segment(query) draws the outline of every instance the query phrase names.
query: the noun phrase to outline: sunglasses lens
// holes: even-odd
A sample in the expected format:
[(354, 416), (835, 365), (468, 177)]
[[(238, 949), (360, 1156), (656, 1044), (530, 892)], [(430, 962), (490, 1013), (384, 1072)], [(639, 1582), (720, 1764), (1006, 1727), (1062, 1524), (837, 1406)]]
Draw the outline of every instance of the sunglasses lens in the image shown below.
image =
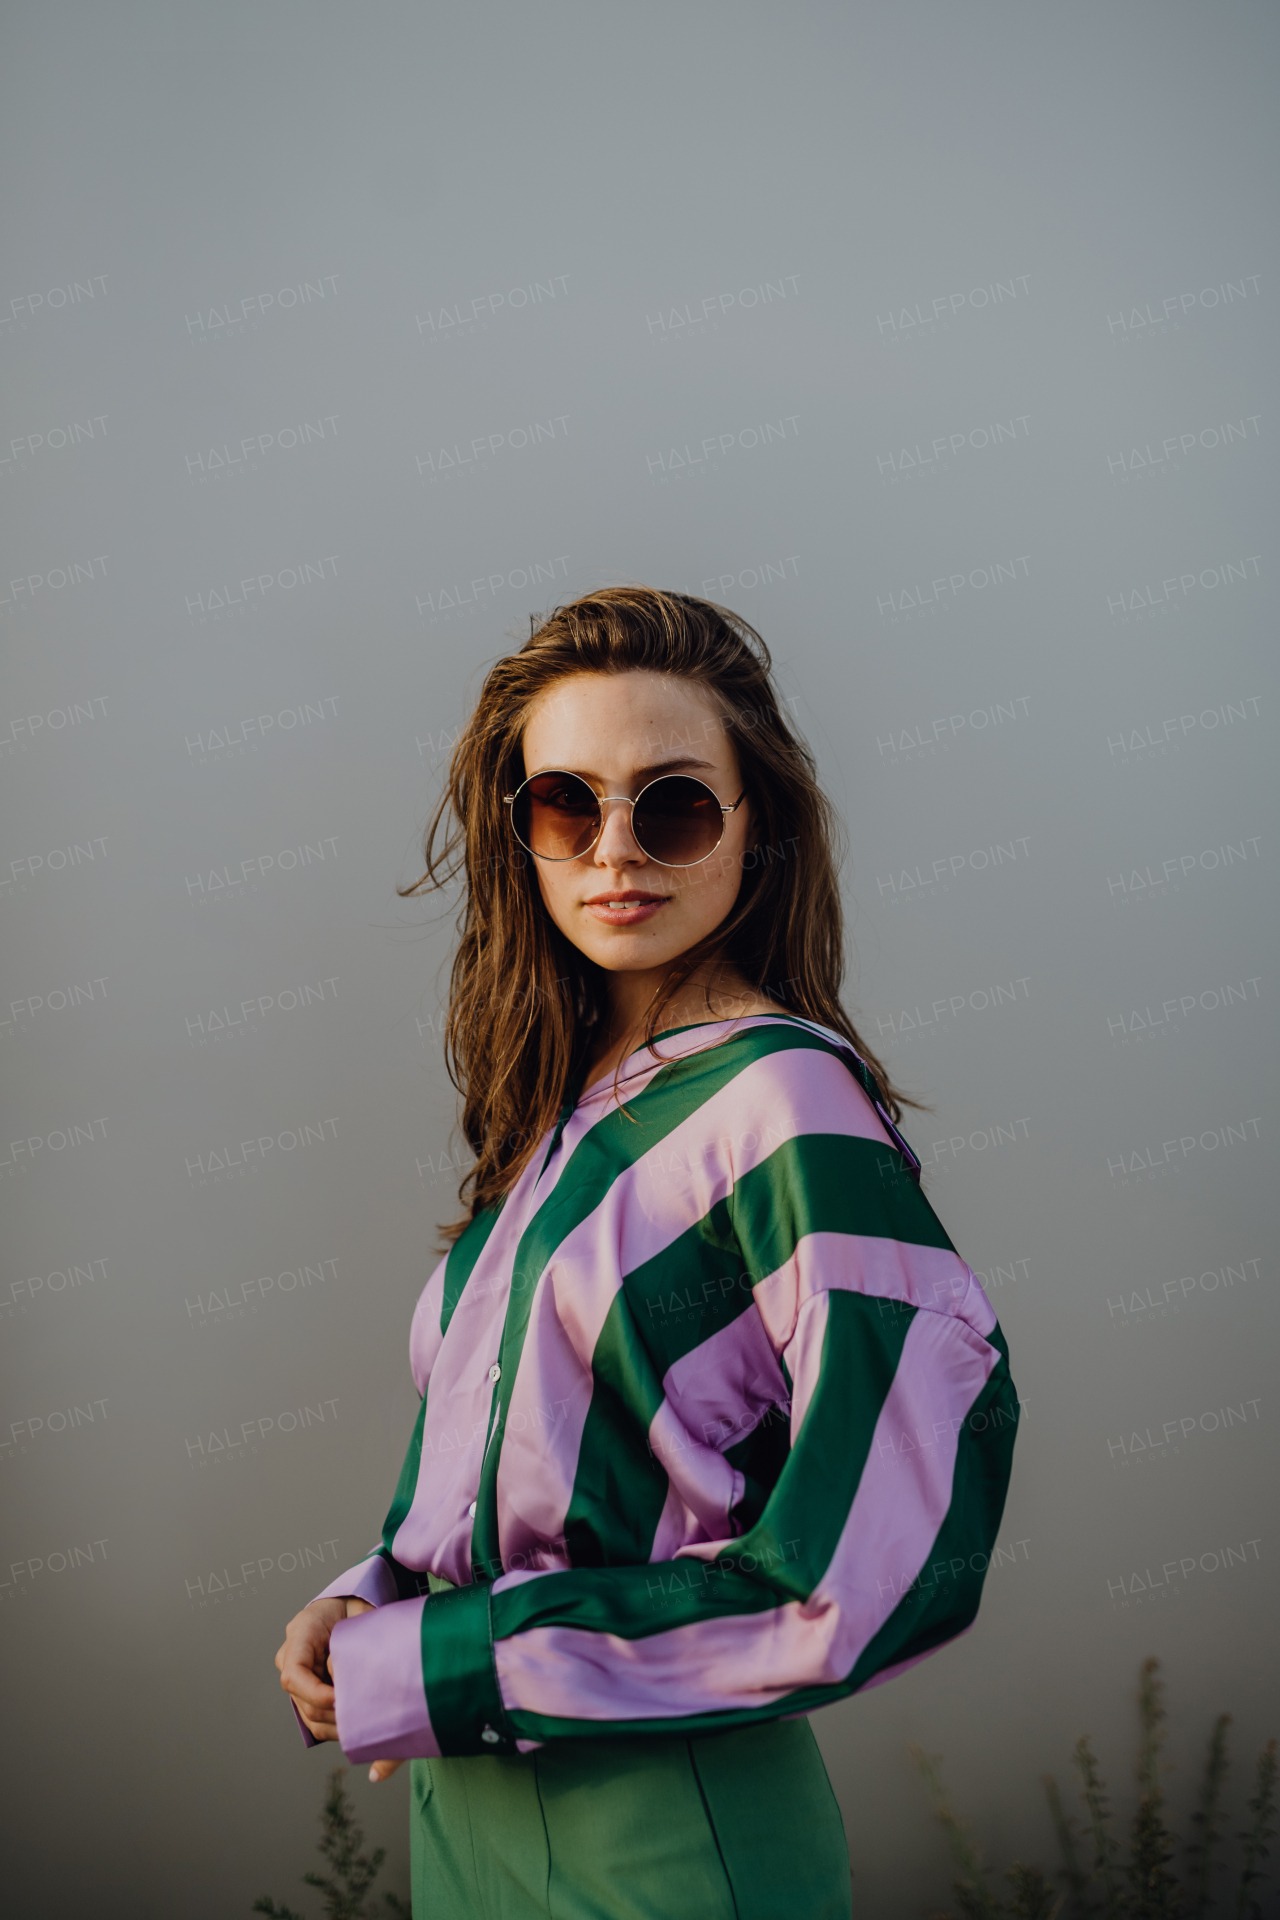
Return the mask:
[(716, 795), (700, 781), (689, 777), (671, 775), (655, 781), (644, 791), (633, 812), (633, 830), (637, 843), (648, 856), (662, 865), (689, 866), (707, 858), (718, 846), (724, 830), (722, 809)]
[(588, 784), (574, 774), (551, 772), (532, 777), (520, 789), (512, 809), (514, 830), (524, 846), (541, 859), (562, 860), (578, 856), (591, 846), (600, 829), (600, 811), (597, 797)]

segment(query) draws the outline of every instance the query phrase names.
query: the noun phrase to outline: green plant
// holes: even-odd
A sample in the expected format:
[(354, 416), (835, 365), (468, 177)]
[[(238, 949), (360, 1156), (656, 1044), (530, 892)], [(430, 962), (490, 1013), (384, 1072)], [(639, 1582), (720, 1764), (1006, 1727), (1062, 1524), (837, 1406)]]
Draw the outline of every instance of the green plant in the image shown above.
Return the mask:
[(934, 1799), (936, 1816), (946, 1832), (961, 1876), (952, 1884), (963, 1920), (987, 1920), (1000, 1912), (988, 1883), (987, 1874), (977, 1844), (948, 1802), (941, 1779), (938, 1760), (914, 1745), (910, 1750), (912, 1758)]
[[(1089, 1833), (1093, 1848), (1093, 1865), (1086, 1877), (1080, 1913), (1086, 1916), (1098, 1911), (1104, 1920), (1118, 1920), (1122, 1910), (1120, 1883), (1119, 1849), (1111, 1823), (1112, 1818), (1109, 1799), (1087, 1736), (1080, 1736), (1073, 1753), (1073, 1762), (1081, 1781), (1081, 1796), (1089, 1816)], [(1090, 1879), (1096, 1879), (1101, 1899), (1101, 1907), (1095, 1908), (1091, 1901)]]
[(1211, 1911), (1212, 1879), (1217, 1863), (1214, 1857), (1224, 1838), (1218, 1823), (1222, 1785), (1227, 1770), (1226, 1735), (1231, 1716), (1222, 1713), (1218, 1718), (1210, 1738), (1199, 1806), (1191, 1817), (1195, 1833), (1187, 1847), (1189, 1904), (1187, 1920), (1201, 1920)]
[(1166, 1825), (1159, 1752), (1164, 1740), (1163, 1686), (1158, 1677), (1158, 1660), (1149, 1657), (1141, 1666), (1139, 1687), (1140, 1745), (1137, 1771), (1140, 1789), (1139, 1803), (1133, 1820), (1130, 1856), (1127, 1871), (1131, 1920), (1180, 1920), (1182, 1909), (1176, 1877), (1169, 1869), (1178, 1849)]
[(1236, 1836), (1244, 1843), (1244, 1863), (1239, 1885), (1235, 1913), (1236, 1920), (1261, 1920), (1262, 1910), (1252, 1896), (1253, 1890), (1266, 1875), (1256, 1869), (1258, 1860), (1268, 1856), (1267, 1840), (1273, 1837), (1276, 1830), (1273, 1823), (1276, 1812), (1277, 1742), (1272, 1738), (1258, 1757), (1255, 1794), (1247, 1804), (1254, 1818), (1249, 1828)]
[(1080, 1861), (1077, 1834), (1063, 1808), (1057, 1783), (1050, 1775), (1044, 1775), (1041, 1780), (1045, 1788), (1064, 1863), (1064, 1876), (1071, 1905), (1070, 1912), (1079, 1920), (1091, 1912), (1087, 1897), (1088, 1875)]
[[(934, 1799), (936, 1815), (946, 1832), (961, 1876), (952, 1884), (961, 1920), (999, 1920), (999, 1916), (1009, 1916), (1011, 1920), (1053, 1920), (1060, 1904), (1040, 1869), (1016, 1863), (1004, 1875), (1012, 1887), (1012, 1902), (1004, 1906), (992, 1889), (977, 1844), (948, 1802), (936, 1758), (913, 1746), (910, 1752)], [(938, 1916), (938, 1920), (953, 1920), (953, 1916)]]
[(1276, 1827), (1279, 1758), (1274, 1738), (1259, 1754), (1247, 1826), (1235, 1835), (1241, 1846), (1239, 1875), (1229, 1907), (1218, 1903), (1225, 1845), (1221, 1797), (1227, 1772), (1227, 1714), (1218, 1717), (1209, 1739), (1197, 1808), (1191, 1815), (1192, 1837), (1182, 1851), (1186, 1870), (1178, 1872), (1179, 1848), (1167, 1822), (1160, 1755), (1165, 1736), (1165, 1715), (1158, 1661), (1151, 1657), (1140, 1669), (1138, 1699), (1140, 1735), (1137, 1769), (1139, 1800), (1131, 1822), (1127, 1858), (1118, 1840), (1107, 1790), (1087, 1736), (1078, 1739), (1072, 1757), (1086, 1818), (1082, 1824), (1067, 1813), (1055, 1778), (1042, 1777), (1061, 1853), (1063, 1892), (1056, 1894), (1041, 1869), (1016, 1863), (1003, 1875), (1012, 1892), (1004, 1897), (995, 1891), (975, 1840), (947, 1801), (937, 1758), (912, 1747), (912, 1756), (934, 1800), (936, 1815), (946, 1832), (958, 1874), (952, 1888), (959, 1914), (935, 1916), (938, 1920), (1066, 1920), (1206, 1920), (1230, 1912), (1234, 1920), (1265, 1920), (1258, 1896)]
[[(304, 1883), (324, 1893), (327, 1920), (377, 1920), (382, 1910), (375, 1902), (366, 1905), (366, 1898), (382, 1867), (386, 1849), (379, 1848), (367, 1856), (364, 1852), (364, 1834), (344, 1788), (345, 1768), (332, 1769), (320, 1821), (322, 1830), (318, 1850), (330, 1870), (327, 1875), (310, 1870), (302, 1876)], [(305, 1920), (286, 1906), (278, 1906), (270, 1896), (262, 1896), (254, 1902), (252, 1912), (268, 1915), (271, 1920)], [(381, 1897), (386, 1914), (393, 1920), (411, 1920), (411, 1908), (396, 1896), (385, 1892)]]

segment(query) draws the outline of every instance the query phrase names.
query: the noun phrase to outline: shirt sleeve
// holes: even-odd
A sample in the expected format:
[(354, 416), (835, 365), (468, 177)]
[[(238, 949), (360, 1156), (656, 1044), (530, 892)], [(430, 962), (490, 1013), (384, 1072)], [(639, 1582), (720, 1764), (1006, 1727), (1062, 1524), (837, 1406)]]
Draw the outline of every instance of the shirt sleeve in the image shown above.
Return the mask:
[(788, 1450), (755, 1519), (735, 1537), (694, 1544), (648, 1564), (514, 1572), (445, 1593), (398, 1601), (335, 1627), (331, 1651), (341, 1743), (352, 1760), (520, 1751), (554, 1739), (715, 1731), (811, 1711), (901, 1671), (960, 1634), (974, 1619), (1004, 1506), (1019, 1410), (1004, 1340), (984, 1291), (951, 1245), (919, 1188), (915, 1166), (894, 1144), (836, 1134), (792, 1138), (731, 1195), (732, 1227), (752, 1284), (749, 1311), (759, 1315), (790, 1392)]

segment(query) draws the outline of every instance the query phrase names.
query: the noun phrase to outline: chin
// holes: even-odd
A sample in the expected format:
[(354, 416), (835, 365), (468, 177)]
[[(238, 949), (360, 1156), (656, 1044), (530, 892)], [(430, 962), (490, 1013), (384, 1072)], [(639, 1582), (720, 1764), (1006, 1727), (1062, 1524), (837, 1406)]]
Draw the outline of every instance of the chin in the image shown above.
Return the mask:
[(646, 971), (672, 964), (693, 942), (689, 940), (661, 943), (647, 942), (626, 930), (620, 930), (615, 938), (594, 941), (590, 946), (582, 948), (587, 957), (607, 972)]

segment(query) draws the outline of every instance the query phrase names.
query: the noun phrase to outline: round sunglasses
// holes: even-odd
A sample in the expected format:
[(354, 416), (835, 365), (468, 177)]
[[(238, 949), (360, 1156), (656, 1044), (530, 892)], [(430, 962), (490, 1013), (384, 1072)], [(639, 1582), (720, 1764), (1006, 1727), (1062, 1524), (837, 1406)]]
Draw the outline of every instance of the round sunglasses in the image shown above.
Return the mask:
[(721, 843), (727, 818), (740, 804), (745, 795), (726, 807), (703, 781), (684, 775), (664, 775), (648, 783), (633, 800), (623, 796), (598, 796), (582, 775), (552, 769), (528, 777), (513, 794), (504, 795), (514, 833), (522, 846), (541, 860), (562, 861), (582, 856), (594, 846), (603, 831), (605, 805), (614, 802), (630, 806), (632, 835), (643, 853), (660, 865), (672, 867), (693, 866), (708, 858)]

